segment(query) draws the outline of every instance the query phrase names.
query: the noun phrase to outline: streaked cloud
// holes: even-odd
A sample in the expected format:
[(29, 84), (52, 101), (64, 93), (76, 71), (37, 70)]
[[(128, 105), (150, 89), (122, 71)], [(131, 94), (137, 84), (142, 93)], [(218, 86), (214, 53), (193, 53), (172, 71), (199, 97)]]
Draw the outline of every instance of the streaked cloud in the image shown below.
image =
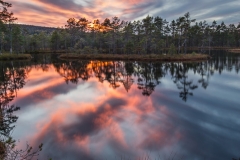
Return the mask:
[(8, 1), (14, 5), (11, 9), (19, 20), (17, 21), (20, 23), (31, 24), (36, 25), (60, 27), (65, 25), (68, 18), (76, 18), (85, 17), (91, 21), (95, 19), (103, 20), (106, 18), (110, 18), (117, 15), (120, 19), (129, 21), (143, 18), (148, 15), (153, 16), (159, 16), (170, 21), (184, 15), (184, 13), (189, 12), (191, 13), (192, 18), (199, 20), (197, 21), (207, 20), (210, 24), (214, 19), (220, 24), (222, 20), (227, 24), (233, 23), (238, 25), (239, 19), (237, 18), (240, 13), (240, 5), (239, 0), (231, 0), (227, 1), (223, 0), (218, 0), (206, 1), (208, 0), (199, 1), (183, 0), (185, 1), (171, 0), (125, 0), (121, 1), (115, 0), (32, 0), (26, 1), (12, 0)]

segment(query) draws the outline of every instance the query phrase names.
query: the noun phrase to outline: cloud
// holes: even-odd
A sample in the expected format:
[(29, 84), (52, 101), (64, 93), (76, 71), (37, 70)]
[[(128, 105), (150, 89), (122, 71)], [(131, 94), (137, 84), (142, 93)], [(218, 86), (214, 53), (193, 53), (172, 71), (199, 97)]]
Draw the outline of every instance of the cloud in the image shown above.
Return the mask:
[(240, 4), (238, 0), (232, 0), (228, 1), (220, 0), (206, 1), (208, 0), (199, 1), (195, 1), (187, 0), (183, 1), (173, 0), (125, 0), (121, 1), (115, 0), (86, 0), (82, 1), (78, 0), (33, 0), (26, 2), (21, 2), (17, 0), (9, 0), (9, 2), (13, 4), (12, 10), (18, 18), (19, 23), (23, 23), (39, 25), (56, 26), (64, 26), (68, 18), (76, 18), (85, 17), (91, 21), (98, 19), (102, 20), (116, 16), (123, 20), (134, 20), (143, 18), (148, 15), (153, 16), (159, 16), (170, 21), (184, 15), (184, 13), (189, 12), (191, 13), (192, 17), (199, 21), (206, 20), (210, 23), (214, 20), (216, 20), (220, 22), (223, 21), (228, 24), (233, 23), (237, 24), (239, 20), (238, 20), (237, 16), (240, 12), (238, 8), (240, 8)]

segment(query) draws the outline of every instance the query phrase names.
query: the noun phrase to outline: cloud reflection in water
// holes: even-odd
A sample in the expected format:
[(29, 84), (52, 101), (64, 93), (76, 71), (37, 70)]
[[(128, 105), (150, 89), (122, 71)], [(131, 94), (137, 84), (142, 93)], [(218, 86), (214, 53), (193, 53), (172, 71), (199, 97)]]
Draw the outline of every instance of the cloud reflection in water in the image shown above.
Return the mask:
[[(25, 138), (36, 145), (43, 142), (44, 148), (40, 160), (49, 157), (56, 159), (116, 159), (122, 156), (130, 157), (130, 159), (136, 159), (147, 154), (154, 159), (159, 155), (163, 158), (175, 155), (187, 159), (201, 159), (205, 158), (210, 159), (227, 159), (237, 156), (240, 140), (240, 132), (239, 127), (240, 123), (236, 120), (240, 112), (238, 106), (230, 106), (234, 111), (228, 110), (223, 104), (227, 104), (225, 99), (219, 99), (213, 94), (207, 93), (207, 96), (200, 96), (206, 94), (206, 89), (199, 89), (194, 91), (195, 96), (191, 97), (187, 103), (183, 101), (178, 97), (179, 91), (174, 83), (170, 83), (169, 77), (165, 77), (160, 85), (157, 86), (151, 96), (147, 97), (143, 96), (135, 83), (131, 87), (128, 93), (122, 85), (115, 89), (110, 87), (108, 82), (99, 83), (97, 78), (93, 77), (86, 82), (80, 81), (76, 84), (65, 84), (64, 79), (57, 74), (54, 70), (50, 69), (48, 74), (43, 73), (36, 76), (23, 89), (18, 92), (18, 97), (14, 103), (24, 104), (16, 130), (15, 135), (17, 137), (17, 133), (25, 133), (25, 137), (19, 137), (23, 143)], [(34, 128), (34, 133), (19, 125), (29, 123), (29, 119), (20, 118), (28, 114), (28, 109), (33, 113), (41, 110), (42, 114), (32, 117), (29, 128)], [(45, 93), (40, 89), (36, 89), (33, 85), (35, 81), (40, 86), (44, 86)], [(216, 81), (211, 83), (207, 90), (214, 89)], [(30, 99), (23, 98), (26, 92), (31, 93)], [(37, 71), (32, 69), (29, 77)], [(195, 75), (189, 72), (190, 77)], [(225, 116), (228, 112), (229, 116)]]

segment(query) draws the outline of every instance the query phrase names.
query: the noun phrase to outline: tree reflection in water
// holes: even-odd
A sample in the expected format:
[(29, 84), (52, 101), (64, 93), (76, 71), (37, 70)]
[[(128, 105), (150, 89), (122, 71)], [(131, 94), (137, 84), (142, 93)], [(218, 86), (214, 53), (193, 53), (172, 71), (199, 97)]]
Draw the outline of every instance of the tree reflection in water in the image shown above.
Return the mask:
[(177, 77), (174, 79), (174, 83), (176, 83), (178, 89), (181, 90), (179, 94), (179, 97), (183, 99), (181, 100), (187, 101), (187, 96), (189, 95), (193, 96), (193, 93), (189, 91), (191, 90), (195, 90), (194, 89), (198, 88), (198, 86), (193, 84), (193, 81), (192, 80), (188, 80), (188, 75), (187, 75), (189, 67), (188, 68), (187, 64), (178, 64), (180, 63), (177, 64), (176, 75), (173, 77)]
[(13, 105), (9, 105), (9, 104), (17, 95), (17, 91), (22, 88), (26, 84), (25, 80), (30, 70), (30, 67), (18, 65), (16, 67), (12, 61), (8, 63), (1, 62), (0, 65), (0, 120), (0, 159), (10, 159), (8, 160), (17, 159), (30, 159), (38, 155), (39, 151), (43, 150), (42, 149), (42, 143), (37, 150), (33, 151), (33, 148), (27, 144), (25, 150), (19, 149), (18, 150), (16, 146), (16, 142), (11, 136), (12, 132), (15, 126), (13, 124), (17, 121), (18, 117), (13, 113), (21, 108)]
[[(7, 148), (11, 147), (11, 145), (16, 143), (13, 140), (6, 142), (11, 136), (11, 132), (18, 117), (14, 116), (14, 111), (18, 111), (19, 107), (10, 106), (9, 104), (17, 95), (18, 90), (22, 88), (25, 85), (27, 76), (32, 67), (43, 70), (44, 72), (48, 72), (51, 68), (52, 62), (55, 69), (64, 79), (66, 83), (77, 83), (80, 81), (89, 81), (93, 76), (97, 78), (100, 83), (108, 83), (111, 88), (117, 89), (122, 85), (128, 93), (135, 82), (143, 96), (151, 96), (158, 85), (163, 85), (164, 77), (169, 76), (171, 77), (170, 82), (174, 84), (173, 86), (179, 88), (179, 95), (177, 92), (176, 96), (179, 96), (183, 101), (187, 101), (193, 94), (196, 89), (201, 88), (208, 89), (211, 81), (211, 76), (216, 73), (222, 74), (223, 70), (231, 72), (234, 71), (238, 74), (240, 66), (240, 62), (238, 57), (222, 58), (216, 58), (206, 62), (184, 63), (177, 62), (165, 63), (148, 62), (122, 61), (53, 61), (48, 57), (44, 57), (43, 61), (36, 61), (24, 64), (19, 62), (1, 63), (0, 74), (0, 85), (1, 89), (0, 100), (0, 118), (1, 150), (0, 155), (7, 157), (7, 153), (11, 153)], [(192, 79), (190, 74), (196, 74), (197, 79)], [(31, 146), (27, 146), (28, 150)]]
[[(86, 81), (90, 78), (94, 77), (98, 78), (99, 82), (103, 83), (105, 81), (109, 82), (109, 86), (115, 89), (119, 87), (122, 84), (128, 93), (134, 80), (140, 90), (142, 91), (142, 95), (146, 96), (150, 96), (154, 91), (155, 87), (161, 83), (161, 79), (167, 75), (171, 75), (173, 81), (176, 85), (179, 90), (179, 96), (183, 101), (187, 101), (188, 96), (193, 96), (193, 91), (198, 88), (198, 84), (200, 84), (202, 88), (207, 89), (209, 82), (210, 77), (217, 71), (221, 74), (224, 69), (231, 72), (234, 68), (238, 74), (240, 66), (239, 59), (237, 56), (228, 58), (216, 58), (212, 60), (203, 62), (183, 63), (179, 62), (173, 63), (145, 62), (125, 61), (79, 61), (63, 62), (59, 64), (54, 64), (57, 72), (65, 79), (66, 83), (70, 82), (74, 83), (78, 83), (79, 79)], [(200, 76), (199, 80), (195, 82), (189, 78), (189, 71), (193, 71), (194, 73)]]

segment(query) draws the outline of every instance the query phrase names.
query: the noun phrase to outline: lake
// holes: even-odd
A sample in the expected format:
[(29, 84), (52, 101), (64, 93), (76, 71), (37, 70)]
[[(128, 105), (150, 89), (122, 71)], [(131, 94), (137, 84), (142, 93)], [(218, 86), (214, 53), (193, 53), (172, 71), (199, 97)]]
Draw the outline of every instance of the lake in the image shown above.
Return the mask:
[(55, 55), (34, 55), (34, 59), (29, 62), (1, 62), (1, 103), (5, 93), (13, 97), (6, 102), (19, 106), (20, 110), (14, 113), (18, 118), (12, 133), (13, 138), (17, 140), (17, 148), (26, 148), (26, 141), (35, 148), (43, 142), (43, 149), (37, 159), (47, 159), (51, 158), (55, 160), (64, 159), (105, 160), (118, 159), (134, 160), (177, 159), (196, 160), (229, 159), (240, 158), (240, 55), (225, 53), (212, 53), (213, 58), (207, 61), (199, 62), (152, 63), (148, 62), (118, 61), (59, 61)]

